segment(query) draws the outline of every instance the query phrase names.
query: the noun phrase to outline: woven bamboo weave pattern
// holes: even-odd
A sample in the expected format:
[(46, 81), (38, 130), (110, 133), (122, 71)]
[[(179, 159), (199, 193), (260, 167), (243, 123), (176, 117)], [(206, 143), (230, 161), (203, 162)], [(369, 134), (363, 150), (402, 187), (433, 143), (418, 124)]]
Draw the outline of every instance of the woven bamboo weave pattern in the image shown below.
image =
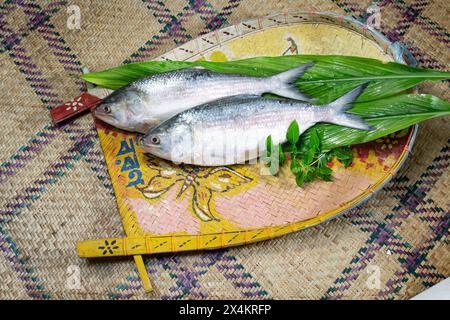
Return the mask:
[[(368, 18), (367, 7), (376, 3), (381, 10), (381, 31), (391, 40), (405, 43), (422, 66), (444, 70), (449, 66), (448, 4), (443, 1), (386, 1), (349, 3), (340, 1), (282, 1), (262, 3), (254, 0), (204, 1), (169, 1), (134, 0), (101, 2), (71, 1), (6, 1), (0, 5), (0, 70), (3, 88), (0, 94), (2, 122), (0, 173), (0, 297), (46, 299), (69, 298), (123, 299), (250, 298), (286, 298), (345, 299), (352, 298), (407, 299), (449, 276), (448, 231), (450, 221), (448, 211), (449, 119), (437, 119), (422, 124), (412, 153), (399, 173), (382, 191), (362, 206), (331, 222), (280, 238), (244, 247), (201, 253), (154, 256), (145, 259), (155, 290), (150, 296), (142, 291), (136, 268), (131, 260), (93, 262), (78, 258), (74, 245), (79, 240), (124, 236), (121, 219), (117, 211), (113, 190), (92, 118), (85, 116), (61, 128), (52, 126), (48, 113), (50, 109), (79, 94), (87, 88), (77, 77), (84, 66), (94, 71), (132, 62), (151, 59), (199, 36), (240, 21), (290, 9), (328, 11), (349, 15), (362, 21)], [(448, 82), (421, 85), (420, 90), (448, 99)], [(81, 30), (66, 27), (73, 3), (81, 8)], [(381, 271), (380, 288), (369, 288), (366, 280), (375, 266)], [(79, 270), (80, 286), (70, 286), (71, 270)]]

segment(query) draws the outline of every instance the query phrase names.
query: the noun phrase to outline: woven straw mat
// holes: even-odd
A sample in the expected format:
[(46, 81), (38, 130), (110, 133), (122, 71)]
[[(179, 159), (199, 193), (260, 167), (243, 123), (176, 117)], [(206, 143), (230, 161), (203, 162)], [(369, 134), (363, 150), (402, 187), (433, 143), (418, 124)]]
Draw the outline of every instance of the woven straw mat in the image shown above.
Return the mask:
[[(362, 21), (367, 18), (366, 7), (377, 3), (381, 10), (381, 31), (391, 40), (405, 43), (423, 67), (445, 70), (449, 67), (449, 4), (445, 1), (313, 1), (201, 0), (189, 1), (118, 0), (102, 1), (4, 1), (0, 8), (0, 69), (2, 88), (0, 92), (0, 152), (0, 299), (210, 299), (219, 298), (242, 299), (407, 299), (450, 276), (448, 191), (450, 187), (449, 161), (450, 157), (450, 122), (443, 117), (422, 124), (413, 150), (404, 167), (386, 187), (368, 202), (339, 218), (311, 229), (254, 245), (217, 251), (147, 257), (146, 263), (154, 288), (154, 293), (145, 294), (132, 259), (93, 261), (78, 258), (75, 249), (77, 240), (124, 236), (106, 166), (91, 116), (85, 116), (62, 128), (54, 127), (50, 121), (49, 110), (85, 90), (85, 84), (77, 78), (83, 67), (96, 71), (126, 63), (148, 60), (200, 35), (239, 21), (289, 9), (327, 11), (350, 15)], [(420, 90), (449, 100), (448, 82), (422, 84)], [(81, 10), (81, 30), (69, 29), (66, 21), (72, 13), (70, 5), (78, 5)], [(379, 274), (379, 282), (372, 279)]]

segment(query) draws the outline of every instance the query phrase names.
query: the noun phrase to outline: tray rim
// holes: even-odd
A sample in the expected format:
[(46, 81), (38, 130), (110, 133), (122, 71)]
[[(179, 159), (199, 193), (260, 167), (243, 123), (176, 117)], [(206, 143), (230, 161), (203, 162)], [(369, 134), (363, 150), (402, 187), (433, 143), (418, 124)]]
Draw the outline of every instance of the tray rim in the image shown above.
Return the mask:
[[(244, 235), (243, 240), (238, 241), (224, 245), (224, 234), (216, 233), (195, 235), (197, 246), (183, 249), (174, 240), (180, 237), (188, 238), (193, 236), (168, 234), (139, 237), (135, 228), (129, 227), (134, 217), (121, 212), (119, 201), (116, 195), (116, 202), (124, 230), (128, 237), (120, 239), (116, 238), (111, 240), (121, 244), (122, 254), (112, 254), (116, 255), (133, 255), (144, 289), (148, 292), (153, 291), (142, 255), (146, 254), (167, 252), (196, 251), (203, 249), (216, 249), (244, 245), (255, 242), (267, 240), (280, 236), (306, 229), (332, 219), (337, 218), (368, 200), (390, 182), (404, 164), (415, 142), (419, 126), (417, 124), (412, 127), (406, 146), (392, 167), (393, 169), (386, 173), (384, 178), (379, 180), (375, 185), (364, 192), (345, 204), (347, 208), (341, 206), (312, 218), (306, 220), (277, 225), (278, 229), (274, 233), (274, 228), (270, 226), (238, 230), (230, 232)], [(343, 21), (354, 27), (359, 26), (362, 31), (369, 31), (368, 34), (372, 36), (372, 40), (378, 44), (377, 39), (386, 45), (380, 48), (387, 54), (388, 50), (395, 61), (406, 64), (405, 56), (414, 63), (414, 59), (404, 46), (400, 42), (392, 43), (376, 30), (350, 17), (328, 12), (318, 14), (322, 16), (326, 16)], [(97, 251), (99, 248), (98, 243), (103, 244), (104, 239), (80, 241), (77, 246), (77, 252), (80, 257), (104, 257)], [(154, 253), (151, 249), (151, 243), (161, 238), (170, 240), (169, 249)], [(220, 245), (208, 246), (208, 242), (201, 241), (206, 237), (215, 235), (220, 241)], [(206, 34), (210, 36), (227, 28), (223, 28)], [(285, 10), (281, 15), (285, 16), (286, 22), (290, 12)], [(127, 250), (129, 244), (131, 249), (140, 248), (137, 252), (131, 252)], [(188, 42), (169, 51), (173, 51), (193, 42)], [(107, 94), (109, 90), (99, 90), (98, 93)], [(248, 234), (256, 231), (253, 237), (249, 239)], [(294, 11), (298, 14), (310, 14), (300, 11)], [(312, 12), (313, 18), (317, 16), (317, 12)], [(279, 14), (265, 16), (267, 17), (280, 16)], [(286, 26), (300, 23), (285, 23)], [(88, 86), (89, 90), (97, 91), (92, 87)], [(113, 183), (114, 194), (117, 194), (116, 189)], [(164, 54), (156, 58), (164, 59)], [(259, 33), (263, 28), (253, 31)], [(104, 154), (104, 145), (100, 145)], [(238, 23), (243, 23), (251, 20), (245, 20)], [(110, 167), (107, 171), (110, 175)], [(141, 247), (146, 248), (143, 252)], [(264, 28), (271, 28), (275, 25)], [(201, 245), (199, 246), (199, 236)], [(140, 241), (141, 246), (137, 246)], [(348, 27), (340, 26), (349, 29)]]
[[(383, 35), (376, 30), (351, 17), (341, 15), (331, 12), (308, 12), (295, 10), (287, 12), (271, 14), (263, 17), (244, 20), (234, 25), (228, 26), (208, 33), (175, 47), (171, 50), (155, 58), (154, 60), (171, 60), (168, 55), (173, 54), (174, 59), (183, 61), (198, 56), (202, 56), (201, 52), (213, 50), (230, 41), (272, 28), (285, 27), (304, 24), (327, 24), (343, 28), (356, 33), (363, 37), (372, 36), (369, 40), (375, 43), (385, 54), (389, 54), (393, 60), (400, 63), (407, 64), (404, 58), (408, 53), (405, 47), (399, 43), (392, 43)], [(187, 233), (179, 234), (170, 233), (166, 234), (156, 234), (148, 235), (146, 231), (143, 231), (135, 219), (124, 219), (124, 215), (120, 213), (125, 231), (129, 238), (154, 238), (203, 237), (232, 233), (246, 233), (276, 228), (283, 231), (274, 233), (272, 229), (269, 236), (262, 236), (250, 241), (242, 241), (238, 243), (228, 244), (220, 247), (228, 247), (242, 245), (252, 242), (262, 241), (302, 230), (339, 217), (367, 201), (378, 192), (382, 190), (385, 185), (391, 181), (404, 164), (414, 144), (418, 132), (419, 124), (411, 126), (406, 145), (396, 162), (392, 165), (392, 169), (385, 173), (384, 177), (377, 180), (374, 185), (347, 202), (329, 211), (308, 219), (270, 226), (251, 228), (238, 228), (224, 232), (213, 232), (197, 234), (191, 234)], [(221, 42), (218, 33), (245, 23), (255, 23), (256, 20), (261, 28), (240, 34)], [(264, 18), (268, 20), (275, 17), (286, 17), (295, 15), (311, 16), (313, 20), (309, 21), (288, 22), (281, 24), (273, 22), (265, 26), (261, 25)], [(206, 48), (196, 51), (185, 49), (194, 46), (198, 47), (195, 43), (201, 37), (207, 37), (218, 40)], [(316, 20), (317, 17), (326, 17), (332, 19), (325, 22)], [(183, 59), (176, 55), (175, 51), (182, 52)], [(104, 95), (108, 94), (111, 90), (101, 89)], [(175, 252), (173, 244), (170, 250), (163, 252)], [(332, 23), (337, 20), (345, 25)], [(387, 45), (381, 45), (377, 42), (385, 43)], [(357, 30), (363, 30), (362, 34)], [(208, 248), (197, 248), (197, 250)]]
[[(187, 54), (188, 50), (179, 50), (193, 44), (198, 47), (195, 43), (199, 37), (213, 37), (220, 40), (209, 47), (185, 57), (180, 61), (185, 61), (193, 58), (197, 56), (202, 56), (201, 52), (210, 51), (238, 38), (242, 38), (248, 35), (257, 33), (268, 29), (298, 25), (307, 24), (326, 24), (338, 27), (344, 28), (361, 36), (368, 38), (367, 35), (371, 34), (373, 38), (369, 40), (374, 42), (380, 50), (391, 56), (395, 62), (414, 65), (418, 63), (411, 57), (409, 52), (405, 46), (399, 42), (391, 42), (381, 33), (377, 30), (357, 20), (350, 16), (341, 15), (333, 12), (322, 12), (294, 10), (286, 10), (283, 12), (278, 12), (261, 17), (243, 20), (233, 25), (229, 26), (207, 33), (187, 42), (182, 44), (155, 58), (155, 60), (171, 60), (165, 57), (165, 56), (171, 53), (178, 59), (174, 52), (178, 50)], [(403, 166), (409, 155), (415, 142), (419, 128), (419, 124), (415, 124), (408, 128), (412, 128), (406, 143), (407, 148), (403, 150), (398, 159), (392, 166), (393, 169), (386, 173), (384, 177), (378, 180), (371, 190), (370, 188), (342, 206), (321, 214), (315, 217), (305, 220), (276, 225), (278, 227), (296, 225), (297, 229), (286, 233), (290, 233), (306, 229), (331, 220), (337, 218), (361, 205), (383, 189), (394, 177)], [(245, 23), (251, 23), (257, 21), (261, 27), (228, 39), (221, 42), (218, 33)], [(287, 22), (283, 24), (272, 23), (265, 26), (262, 24), (261, 19), (269, 19), (277, 17), (289, 17), (287, 16), (302, 15), (311, 17), (312, 21)], [(244, 228), (232, 232), (254, 231), (272, 227), (266, 226), (267, 227), (249, 228)], [(315, 17), (325, 17), (332, 20), (326, 22), (314, 20)], [(218, 232), (216, 233), (208, 233), (203, 235), (216, 235), (222, 233)], [(347, 207), (346, 206), (346, 204), (354, 202), (355, 198), (359, 200)], [(346, 207), (335, 214), (334, 211), (342, 207)], [(405, 57), (413, 60), (408, 63)], [(363, 34), (354, 29), (363, 30)], [(342, 22), (342, 24), (336, 23), (336, 20)], [(155, 235), (154, 237), (165, 236), (163, 235)], [(383, 46), (378, 42), (385, 42)], [(179, 236), (190, 236), (188, 234)], [(365, 195), (360, 199), (361, 195)]]

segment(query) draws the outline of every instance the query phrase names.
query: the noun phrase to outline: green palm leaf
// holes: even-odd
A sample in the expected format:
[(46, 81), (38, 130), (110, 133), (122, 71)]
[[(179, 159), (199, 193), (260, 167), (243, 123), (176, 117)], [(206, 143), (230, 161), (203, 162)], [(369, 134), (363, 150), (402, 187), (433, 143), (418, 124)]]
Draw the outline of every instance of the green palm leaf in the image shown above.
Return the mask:
[[(446, 116), (450, 115), (450, 103), (431, 95), (421, 94), (405, 94), (375, 101), (355, 103), (350, 112), (359, 115), (375, 128), (369, 131), (358, 130), (340, 126), (328, 124), (319, 124), (314, 127), (323, 132), (323, 136), (322, 147), (324, 151), (330, 150), (337, 147), (368, 142), (398, 131), (425, 120), (440, 116)], [(302, 140), (305, 144), (310, 138), (311, 133), (308, 130), (302, 137)]]
[(218, 72), (243, 74), (257, 76), (266, 76), (278, 73), (307, 62), (316, 61), (315, 65), (306, 72), (296, 83), (301, 91), (319, 99), (317, 103), (326, 103), (339, 97), (353, 88), (365, 82), (370, 81), (370, 85), (357, 101), (370, 101), (394, 95), (413, 87), (424, 80), (441, 80), (450, 78), (450, 73), (436, 70), (415, 68), (396, 63), (386, 63), (373, 59), (349, 56), (331, 55), (293, 55), (278, 57), (261, 57), (225, 62), (217, 62), (199, 61), (193, 62), (171, 61), (152, 61), (130, 64), (107, 70), (83, 75), (82, 79), (109, 89), (117, 89), (135, 80), (158, 73), (182, 68), (200, 66)]
[[(255, 76), (269, 76), (310, 61), (317, 62), (296, 83), (301, 91), (319, 99), (317, 104), (325, 104), (341, 96), (362, 83), (370, 82), (369, 86), (358, 99), (351, 111), (367, 120), (375, 129), (369, 132), (328, 124), (320, 124), (313, 127), (323, 131), (323, 143), (322, 147), (324, 151), (343, 146), (371, 141), (400, 130), (427, 119), (450, 114), (450, 103), (430, 95), (399, 94), (425, 80), (442, 80), (450, 78), (450, 73), (436, 70), (415, 68), (396, 63), (384, 63), (378, 60), (358, 57), (329, 55), (294, 55), (279, 57), (260, 57), (227, 62), (217, 62), (199, 61), (193, 62), (171, 61), (151, 61), (125, 65), (104, 71), (83, 75), (82, 79), (106, 88), (117, 89), (141, 78), (162, 72), (170, 71), (182, 68), (201, 66), (216, 72), (244, 74)], [(308, 130), (301, 138), (305, 144), (310, 137), (312, 130)]]

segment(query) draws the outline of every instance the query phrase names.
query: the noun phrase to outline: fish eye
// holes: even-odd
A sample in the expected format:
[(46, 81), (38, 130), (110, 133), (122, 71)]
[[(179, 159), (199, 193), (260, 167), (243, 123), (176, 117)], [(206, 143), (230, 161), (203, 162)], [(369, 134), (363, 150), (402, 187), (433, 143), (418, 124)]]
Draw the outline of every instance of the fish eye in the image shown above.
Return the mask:
[(155, 136), (153, 136), (152, 138), (151, 136), (151, 141), (152, 143), (158, 145), (156, 144), (160, 144), (160, 140), (159, 137)]
[(106, 113), (111, 113), (111, 107), (109, 106), (104, 106), (104, 108), (103, 108)]

